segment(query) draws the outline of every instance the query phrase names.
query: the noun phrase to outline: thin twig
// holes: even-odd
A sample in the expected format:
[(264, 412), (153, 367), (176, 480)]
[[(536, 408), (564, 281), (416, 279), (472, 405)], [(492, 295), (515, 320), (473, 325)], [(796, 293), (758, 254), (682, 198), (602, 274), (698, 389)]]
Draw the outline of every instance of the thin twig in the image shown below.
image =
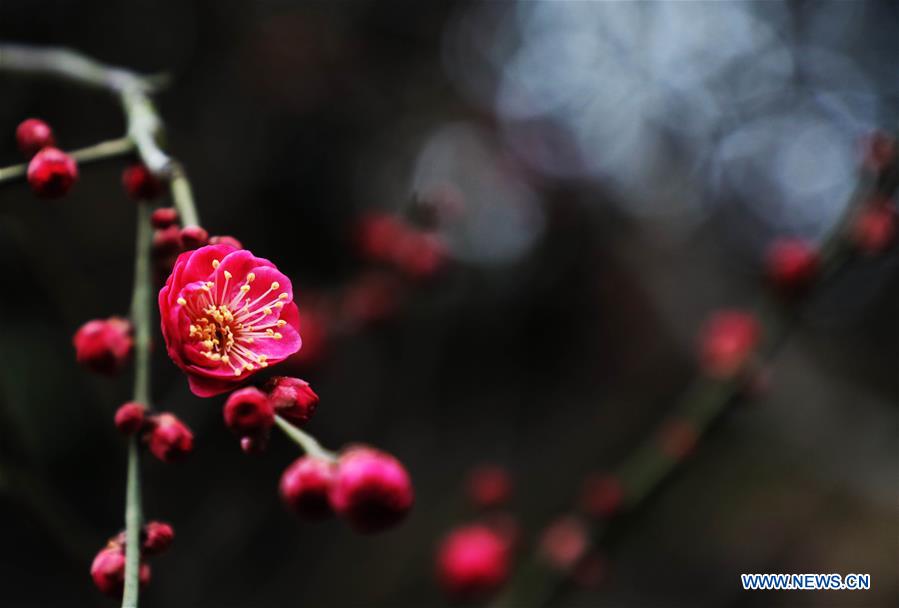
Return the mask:
[[(80, 166), (104, 160), (126, 156), (133, 153), (135, 149), (133, 141), (129, 136), (105, 141), (94, 145), (70, 151), (68, 153)], [(0, 169), (0, 183), (17, 181), (26, 178), (28, 163), (22, 163)]]
[(94, 88), (105, 90), (117, 97), (126, 116), (127, 128), (127, 137), (131, 139), (142, 162), (157, 177), (170, 182), (173, 198), (185, 225), (199, 224), (199, 217), (194, 203), (183, 167), (166, 153), (159, 145), (164, 129), (163, 122), (150, 96), (168, 83), (168, 77), (164, 75), (144, 76), (124, 68), (107, 65), (69, 49), (61, 48), (42, 48), (13, 44), (0, 44), (0, 71), (55, 78)]
[[(135, 366), (133, 400), (150, 408), (150, 360), (152, 315), (151, 290), (152, 280), (151, 263), (152, 227), (150, 221), (151, 207), (149, 203), (141, 202), (138, 207), (134, 281), (130, 316), (134, 327)], [(140, 459), (139, 440), (136, 434), (129, 441), (125, 515), (126, 531), (126, 559), (124, 592), (122, 602), (122, 608), (137, 608), (139, 591), (140, 547), (140, 532), (142, 524), (141, 492), (139, 463)]]
[(306, 454), (312, 457), (321, 459), (333, 462), (337, 460), (336, 454), (322, 447), (312, 436), (291, 424), (280, 416), (276, 415), (275, 421), (285, 434), (300, 446)]

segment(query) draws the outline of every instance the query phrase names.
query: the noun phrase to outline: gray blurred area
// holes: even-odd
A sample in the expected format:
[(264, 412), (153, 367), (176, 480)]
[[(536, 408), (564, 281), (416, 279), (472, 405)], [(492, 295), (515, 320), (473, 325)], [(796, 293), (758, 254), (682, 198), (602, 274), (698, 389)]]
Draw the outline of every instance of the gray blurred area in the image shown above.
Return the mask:
[[(444, 606), (432, 577), (432, 551), (445, 530), (472, 517), (460, 494), (464, 475), (485, 460), (507, 465), (517, 481), (512, 507), (528, 538), (573, 504), (584, 475), (614, 466), (662, 420), (694, 374), (694, 334), (710, 310), (757, 302), (761, 252), (772, 237), (785, 232), (822, 240), (833, 229), (857, 180), (860, 138), (874, 128), (899, 127), (899, 5), (892, 2), (193, 2), (0, 0), (0, 40), (69, 46), (108, 62), (175, 77), (160, 99), (172, 150), (190, 172), (203, 222), (213, 234), (234, 234), (258, 255), (271, 259), (297, 284), (300, 308), (364, 271), (351, 232), (360, 214), (375, 209), (402, 212), (413, 196), (452, 191), (464, 210), (444, 231), (454, 262), (435, 280), (413, 285), (395, 317), (334, 336), (324, 356), (297, 369), (323, 399), (309, 430), (330, 447), (361, 440), (394, 452), (409, 467), (418, 499), (409, 521), (383, 536), (359, 537), (337, 521), (305, 525), (283, 509), (277, 497), (277, 480), (297, 449), (279, 436), (262, 457), (245, 457), (221, 422), (222, 399), (199, 400), (159, 347), (153, 360), (156, 406), (177, 412), (197, 433), (196, 453), (180, 467), (145, 462), (145, 512), (176, 526), (175, 549), (153, 563), (153, 580), (140, 605), (220, 608)], [(899, 604), (899, 385), (899, 256), (897, 250), (860, 262), (815, 294), (772, 366), (769, 391), (727, 412), (687, 463), (607, 538), (608, 573), (602, 587), (559, 595), (559, 607), (885, 607)], [(123, 521), (125, 449), (110, 420), (130, 392), (130, 378), (93, 378), (76, 367), (69, 339), (83, 320), (126, 312), (130, 296), (134, 207), (120, 191), (121, 162), (86, 168), (71, 196), (57, 203), (35, 200), (24, 184), (0, 188), (0, 361), (0, 605), (13, 607), (115, 605), (96, 593), (87, 574), (92, 556)], [(125, 125), (114, 102), (92, 91), (0, 75), (0, 166), (20, 162), (12, 133), (22, 119), (37, 115), (52, 124), (63, 147), (78, 147), (121, 134)], [(869, 592), (742, 592), (738, 578), (741, 573), (871, 573)]]

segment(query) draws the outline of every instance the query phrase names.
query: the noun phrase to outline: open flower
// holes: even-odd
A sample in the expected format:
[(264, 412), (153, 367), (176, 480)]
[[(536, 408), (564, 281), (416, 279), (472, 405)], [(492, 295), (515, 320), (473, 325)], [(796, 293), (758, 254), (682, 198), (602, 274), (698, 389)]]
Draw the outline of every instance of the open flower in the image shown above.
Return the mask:
[(191, 390), (196, 396), (209, 397), (231, 390), (248, 379), (252, 374), (293, 354), (302, 346), (298, 328), (298, 315), (290, 281), (268, 260), (255, 257), (249, 250), (240, 250), (226, 244), (201, 247), (181, 254), (159, 296), (161, 323), (169, 357), (187, 374)]

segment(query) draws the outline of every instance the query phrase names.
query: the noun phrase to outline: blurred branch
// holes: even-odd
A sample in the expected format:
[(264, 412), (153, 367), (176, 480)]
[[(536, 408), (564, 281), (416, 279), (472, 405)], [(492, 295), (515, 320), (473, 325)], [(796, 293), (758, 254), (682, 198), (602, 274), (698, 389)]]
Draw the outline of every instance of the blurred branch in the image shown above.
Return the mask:
[[(727, 406), (746, 393), (747, 377), (739, 376), (725, 381), (699, 376), (687, 389), (678, 401), (666, 423), (638, 446), (619, 465), (613, 475), (622, 484), (622, 508), (632, 509), (645, 502), (686, 457), (687, 453), (677, 454), (665, 449), (660, 431), (673, 421), (684, 422), (693, 434), (692, 442), (697, 441), (725, 411)], [(821, 260), (816, 289), (830, 281), (855, 258), (855, 248), (848, 238), (850, 228), (864, 205), (878, 195), (892, 196), (898, 188), (894, 166), (876, 176), (864, 172), (837, 226), (819, 249)], [(571, 579), (566, 574), (554, 569), (536, 552), (515, 574), (504, 592), (490, 605), (496, 608), (517, 608), (548, 605)], [(773, 360), (788, 336), (799, 314), (800, 301), (787, 301), (767, 294), (757, 307), (758, 317), (764, 331), (764, 340), (755, 365), (760, 370)], [(608, 518), (588, 526), (592, 547), (598, 546), (610, 524)]]
[(173, 199), (185, 225), (198, 224), (199, 219), (183, 167), (160, 147), (158, 142), (163, 137), (164, 125), (150, 96), (168, 84), (169, 78), (165, 75), (140, 75), (128, 69), (104, 64), (74, 51), (62, 48), (43, 48), (13, 44), (0, 44), (0, 70), (12, 73), (53, 78), (107, 91), (117, 97), (126, 116), (127, 134), (144, 165), (156, 176), (170, 182)]

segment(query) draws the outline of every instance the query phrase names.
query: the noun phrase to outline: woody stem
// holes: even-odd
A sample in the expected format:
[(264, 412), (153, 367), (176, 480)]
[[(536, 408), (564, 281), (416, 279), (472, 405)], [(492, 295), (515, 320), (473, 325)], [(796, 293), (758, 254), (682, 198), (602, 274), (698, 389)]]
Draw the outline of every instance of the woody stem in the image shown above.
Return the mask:
[[(151, 205), (142, 201), (138, 206), (137, 232), (135, 258), (135, 271), (131, 310), (131, 319), (134, 327), (135, 370), (133, 400), (148, 407), (150, 403), (150, 350), (152, 317), (151, 296), (152, 281), (151, 264), (152, 227), (150, 221)], [(121, 608), (137, 608), (139, 591), (140, 547), (140, 531), (142, 524), (141, 492), (139, 462), (140, 456), (138, 435), (133, 435), (129, 441), (127, 474), (125, 519), (126, 527), (126, 555), (124, 589)]]

